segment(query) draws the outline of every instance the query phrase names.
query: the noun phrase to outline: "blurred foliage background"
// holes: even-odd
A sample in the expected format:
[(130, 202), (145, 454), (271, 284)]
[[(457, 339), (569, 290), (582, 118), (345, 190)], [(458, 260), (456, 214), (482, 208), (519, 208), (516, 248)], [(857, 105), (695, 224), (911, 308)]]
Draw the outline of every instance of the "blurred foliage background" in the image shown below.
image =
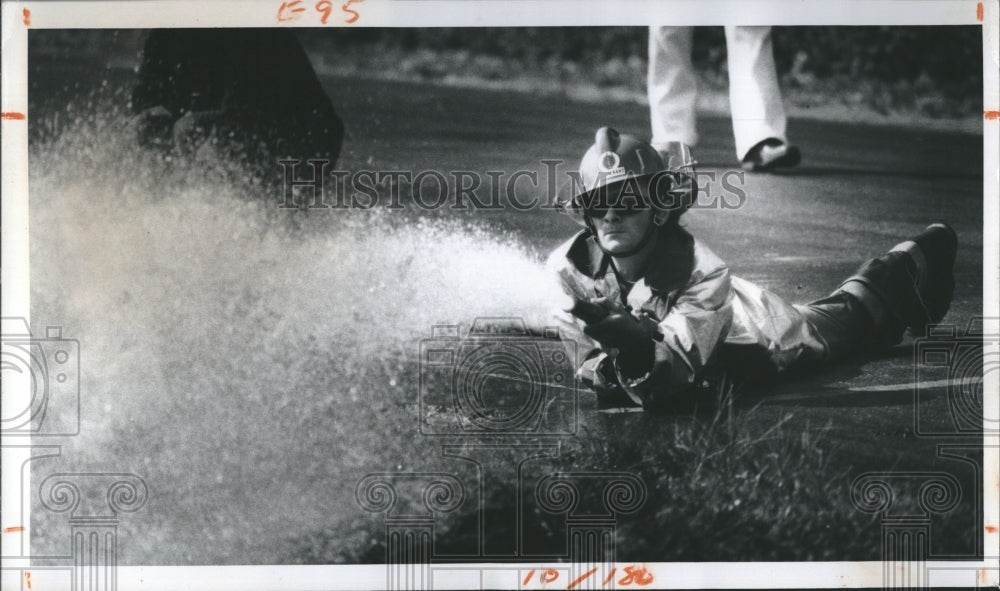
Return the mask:
[[(774, 27), (773, 34), (779, 74), (791, 74), (797, 60), (806, 60), (799, 70), (821, 77), (840, 75), (855, 77), (874, 77), (893, 82), (928, 76), (941, 83), (951, 83), (969, 88), (981, 82), (982, 60), (981, 26), (846, 27), (808, 27)], [(407, 29), (363, 28), (338, 30), (333, 36), (326, 30), (305, 30), (304, 34), (311, 37), (320, 35), (337, 44), (346, 46), (364, 44), (379, 47), (405, 49), (457, 49), (538, 63), (552, 58), (574, 61), (593, 59), (647, 59), (647, 29), (635, 27), (528, 27), (524, 28), (411, 28)], [(725, 39), (722, 27), (696, 27), (693, 54), (696, 65), (716, 71), (725, 70)]]
[[(644, 27), (409, 28), (330, 28), (295, 29), (319, 74), (406, 79), (471, 85), (491, 83), (500, 88), (587, 96), (566, 89), (585, 87), (602, 91), (601, 98), (612, 97), (645, 100), (648, 30)], [(982, 26), (804, 26), (773, 28), (776, 63), (787, 103), (804, 109), (829, 104), (870, 109), (878, 113), (940, 118), (982, 117)], [(146, 30), (68, 30), (29, 35), (30, 55), (54, 58), (70, 69), (74, 60), (104, 56), (109, 68), (136, 67)], [(724, 92), (728, 85), (725, 37), (723, 27), (696, 27), (692, 57), (699, 72), (703, 89)]]
[[(804, 26), (800, 27), (774, 27), (773, 36), (776, 62), (783, 87), (792, 94), (791, 101), (802, 100), (800, 90), (809, 98), (839, 94), (849, 103), (863, 103), (884, 114), (895, 109), (913, 110), (932, 117), (978, 114), (982, 101), (982, 29), (978, 26), (838, 26), (826, 27)], [(644, 27), (530, 27), (526, 28), (346, 29), (331, 35), (326, 31), (302, 31), (303, 42), (350, 53), (359, 48), (394, 54), (412, 54), (428, 50), (435, 53), (458, 52), (491, 58), (475, 60), (483, 78), (500, 78), (503, 63), (526, 70), (550, 68), (558, 62), (569, 75), (600, 86), (617, 85), (644, 92), (648, 33)], [(692, 59), (709, 87), (726, 88), (726, 45), (723, 27), (696, 27)], [(446, 75), (446, 64), (421, 68), (426, 75)]]

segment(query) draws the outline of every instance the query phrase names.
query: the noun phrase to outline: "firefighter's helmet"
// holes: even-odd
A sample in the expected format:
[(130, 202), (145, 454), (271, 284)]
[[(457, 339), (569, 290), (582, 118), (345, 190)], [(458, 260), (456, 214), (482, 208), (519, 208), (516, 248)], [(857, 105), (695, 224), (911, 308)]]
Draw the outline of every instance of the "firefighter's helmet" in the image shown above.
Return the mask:
[[(619, 205), (619, 197), (629, 192), (626, 186), (632, 184), (632, 191), (644, 184), (651, 203), (644, 204), (658, 210), (672, 212), (674, 217), (678, 217), (691, 206), (696, 195), (694, 165), (689, 146), (679, 142), (668, 142), (659, 151), (647, 142), (629, 134), (621, 134), (609, 127), (602, 127), (597, 131), (594, 144), (586, 152), (580, 163), (578, 176), (573, 178), (565, 185), (561, 199), (563, 210), (582, 225), (587, 226), (586, 212)], [(669, 216), (659, 216), (664, 224)]]

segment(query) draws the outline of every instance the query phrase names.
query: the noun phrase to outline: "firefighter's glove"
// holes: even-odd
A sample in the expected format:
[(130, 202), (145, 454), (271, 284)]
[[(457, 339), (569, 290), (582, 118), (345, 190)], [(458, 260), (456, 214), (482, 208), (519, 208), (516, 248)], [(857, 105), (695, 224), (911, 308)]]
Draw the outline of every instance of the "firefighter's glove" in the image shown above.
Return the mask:
[(627, 312), (613, 312), (603, 319), (585, 326), (584, 333), (600, 343), (602, 348), (614, 357), (618, 368), (625, 377), (634, 378), (640, 377), (651, 370), (654, 358), (654, 339), (661, 338), (656, 323), (644, 316), (639, 318)]

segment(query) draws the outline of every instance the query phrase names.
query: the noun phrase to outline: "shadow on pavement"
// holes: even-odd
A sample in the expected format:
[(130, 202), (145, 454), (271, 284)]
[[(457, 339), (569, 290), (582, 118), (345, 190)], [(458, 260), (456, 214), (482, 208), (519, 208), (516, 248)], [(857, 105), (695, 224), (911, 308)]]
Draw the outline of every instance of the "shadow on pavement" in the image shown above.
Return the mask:
[[(827, 367), (808, 368), (779, 375), (770, 380), (745, 384), (733, 404), (740, 408), (763, 404), (776, 404), (806, 407), (867, 407), (909, 405), (913, 403), (913, 385), (907, 385), (898, 389), (871, 391), (846, 384), (866, 374), (865, 367), (875, 361), (886, 360), (912, 359), (913, 350), (911, 345), (898, 345), (876, 356), (846, 360)], [(928, 392), (930, 398), (939, 397), (946, 389), (943, 385), (938, 392)]]

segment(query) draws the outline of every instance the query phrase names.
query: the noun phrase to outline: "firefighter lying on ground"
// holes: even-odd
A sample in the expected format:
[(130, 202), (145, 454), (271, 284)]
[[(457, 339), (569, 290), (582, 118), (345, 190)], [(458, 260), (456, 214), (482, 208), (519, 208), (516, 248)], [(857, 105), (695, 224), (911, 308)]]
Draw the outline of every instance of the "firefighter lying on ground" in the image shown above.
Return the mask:
[(745, 359), (776, 372), (839, 360), (859, 352), (871, 355), (900, 342), (906, 327), (921, 335), (928, 324), (940, 321), (949, 307), (953, 290), (953, 268), (957, 245), (956, 233), (946, 224), (932, 224), (916, 237), (867, 262), (828, 296), (804, 305), (792, 305), (767, 290), (732, 275), (724, 262), (679, 224), (679, 218), (696, 198), (693, 163), (686, 145), (674, 144), (661, 154), (643, 140), (604, 127), (580, 163), (581, 189), (572, 193), (563, 205), (586, 228), (553, 252), (547, 263), (574, 304), (556, 314), (564, 338), (573, 342), (582, 362), (577, 372), (605, 406), (639, 405), (647, 409), (666, 407), (690, 391), (708, 367), (739, 365)]

